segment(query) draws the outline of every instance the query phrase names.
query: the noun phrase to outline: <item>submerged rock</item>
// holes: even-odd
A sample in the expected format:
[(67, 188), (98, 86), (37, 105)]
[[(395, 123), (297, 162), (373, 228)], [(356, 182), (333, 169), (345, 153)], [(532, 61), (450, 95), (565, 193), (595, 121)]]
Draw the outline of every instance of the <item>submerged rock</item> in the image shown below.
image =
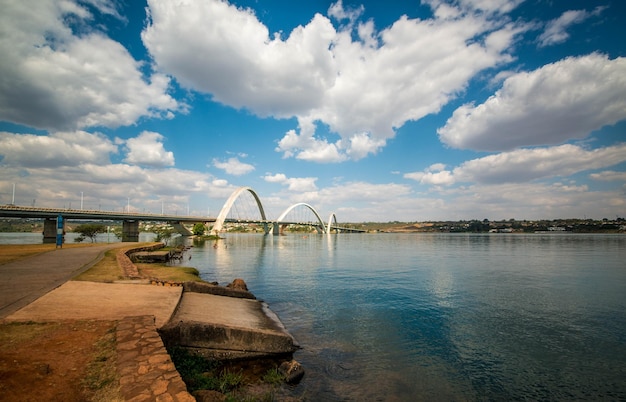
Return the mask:
[(295, 360), (294, 360), (284, 362), (279, 366), (278, 370), (284, 377), (286, 382), (290, 384), (298, 383), (301, 380), (305, 373), (304, 368)]
[(248, 291), (247, 285), (243, 279), (237, 278), (238, 279), (234, 279), (232, 283), (228, 284), (227, 287), (233, 289), (237, 290)]

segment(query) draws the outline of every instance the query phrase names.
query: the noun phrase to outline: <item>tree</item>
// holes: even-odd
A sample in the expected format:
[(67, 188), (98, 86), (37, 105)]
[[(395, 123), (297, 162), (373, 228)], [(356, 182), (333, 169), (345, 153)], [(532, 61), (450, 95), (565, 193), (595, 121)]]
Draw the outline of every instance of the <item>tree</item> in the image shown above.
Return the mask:
[(194, 235), (199, 236), (203, 236), (206, 230), (204, 224), (200, 223), (196, 223), (193, 227), (192, 231)]
[(102, 224), (84, 224), (78, 226), (73, 230), (81, 235), (74, 241), (81, 242), (86, 238), (90, 239), (92, 243), (95, 243), (96, 237), (99, 233), (106, 233), (106, 226)]
[(161, 226), (159, 227), (155, 227), (152, 231), (156, 234), (156, 238), (155, 241), (159, 242), (163, 242), (164, 245), (167, 246), (174, 232), (173, 228), (169, 226)]

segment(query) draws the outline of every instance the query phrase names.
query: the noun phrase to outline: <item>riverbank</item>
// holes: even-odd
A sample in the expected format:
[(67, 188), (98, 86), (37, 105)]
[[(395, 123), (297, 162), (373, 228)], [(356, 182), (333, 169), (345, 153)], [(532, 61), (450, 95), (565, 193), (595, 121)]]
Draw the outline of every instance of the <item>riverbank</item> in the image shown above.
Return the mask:
[[(108, 251), (106, 257), (78, 277), (100, 278), (102, 282), (80, 281), (70, 281), (8, 317), (0, 327), (0, 336), (11, 334), (13, 341), (10, 348), (0, 348), (0, 369), (12, 375), (11, 390), (35, 393), (35, 387), (43, 387), (47, 393), (57, 389), (56, 398), (48, 399), (70, 400), (65, 395), (78, 395), (76, 400), (93, 400), (88, 388), (82, 387), (80, 379), (75, 374), (84, 372), (88, 365), (100, 359), (88, 344), (78, 349), (82, 359), (76, 359), (78, 366), (66, 367), (60, 365), (64, 355), (48, 355), (38, 353), (33, 349), (31, 340), (54, 338), (60, 344), (71, 343), (70, 338), (58, 333), (58, 327), (72, 326), (77, 329), (70, 336), (79, 339), (94, 339), (83, 335), (81, 328), (90, 328), (94, 325), (80, 323), (110, 323), (102, 326), (117, 333), (116, 380), (111, 382), (114, 392), (117, 384), (121, 385), (121, 400), (167, 394), (175, 400), (191, 400), (176, 386), (171, 390), (169, 385), (178, 377), (169, 371), (173, 365), (156, 330), (171, 317), (181, 298), (183, 287), (167, 285), (176, 284), (177, 272), (182, 271), (182, 277), (187, 277), (191, 274), (177, 268), (152, 266), (147, 272), (139, 265), (137, 269), (139, 276), (144, 278), (127, 281), (119, 278), (128, 276), (118, 263), (119, 252), (129, 245), (121, 245), (121, 249)], [(155, 352), (147, 354), (149, 358), (144, 364), (137, 361), (138, 356), (145, 355), (145, 345), (141, 347), (143, 351), (137, 351), (139, 338), (133, 341), (133, 334), (125, 331), (126, 342), (119, 331), (122, 326), (135, 327), (135, 334), (153, 334), (150, 338), (159, 343)], [(28, 375), (20, 377), (18, 368), (11, 365), (12, 360), (24, 362), (21, 366), (34, 367), (43, 364), (41, 382), (35, 381)], [(145, 317), (155, 317), (150, 320), (141, 319), (141, 323), (128, 323), (124, 316)], [(52, 380), (55, 373), (63, 373), (62, 378), (72, 378), (76, 381)], [(161, 269), (169, 273), (169, 279), (155, 277)], [(153, 389), (154, 378), (162, 378), (157, 388)], [(29, 333), (23, 337), (13, 335), (16, 331)], [(144, 375), (148, 379), (142, 384), (137, 377)], [(27, 323), (41, 322), (41, 325), (29, 327)], [(156, 279), (159, 286), (149, 286)], [(18, 394), (13, 400), (23, 400)], [(46, 357), (42, 363), (38, 357)], [(273, 392), (271, 386), (266, 392)], [(101, 339), (106, 334), (99, 333)], [(127, 384), (134, 384), (130, 389)], [(147, 326), (149, 320), (152, 324)]]

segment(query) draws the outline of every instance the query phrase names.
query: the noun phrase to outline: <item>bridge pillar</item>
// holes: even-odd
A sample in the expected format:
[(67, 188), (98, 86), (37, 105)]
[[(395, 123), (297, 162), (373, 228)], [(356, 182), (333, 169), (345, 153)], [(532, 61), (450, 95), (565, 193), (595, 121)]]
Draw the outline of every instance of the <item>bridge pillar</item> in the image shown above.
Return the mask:
[(272, 225), (272, 234), (275, 235), (279, 235), (280, 233), (280, 224), (277, 222), (273, 222)]
[(183, 236), (192, 236), (194, 232), (192, 232), (180, 222), (170, 222), (171, 225), (176, 231), (177, 232)]
[[(56, 243), (57, 233), (57, 218), (47, 218), (44, 220), (43, 239), (43, 243), (46, 244), (52, 243)], [(65, 234), (65, 220), (63, 220), (63, 234)]]
[(122, 230), (122, 242), (139, 242), (139, 221), (135, 220), (124, 220)]

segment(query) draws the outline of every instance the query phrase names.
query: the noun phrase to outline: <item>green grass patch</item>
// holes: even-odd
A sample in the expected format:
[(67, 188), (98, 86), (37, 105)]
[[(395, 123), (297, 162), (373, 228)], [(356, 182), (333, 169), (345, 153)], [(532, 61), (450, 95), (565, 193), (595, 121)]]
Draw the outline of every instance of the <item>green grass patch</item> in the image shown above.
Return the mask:
[(117, 262), (116, 255), (119, 249), (113, 249), (106, 252), (104, 256), (101, 260), (88, 270), (77, 276), (72, 280), (82, 281), (103, 282), (110, 283), (124, 278), (123, 270), (119, 266)]
[(95, 345), (96, 351), (86, 370), (85, 376), (80, 384), (89, 391), (91, 395), (90, 401), (95, 402), (124, 401), (119, 392), (119, 377), (117, 371), (116, 328), (112, 327)]
[(161, 264), (146, 264), (139, 263), (134, 265), (136, 265), (141, 275), (147, 278), (155, 278), (163, 281), (176, 282), (201, 281), (198, 269), (191, 267), (174, 267)]
[(197, 390), (220, 390), (220, 385), (218, 379), (218, 373), (219, 363), (216, 361), (212, 361), (191, 353), (185, 349), (180, 347), (174, 347), (169, 352), (170, 356), (183, 380), (186, 384), (189, 392), (192, 393)]
[(278, 385), (283, 383), (285, 379), (284, 375), (280, 373), (278, 369), (276, 368), (272, 368), (265, 373), (262, 378), (262, 381), (268, 384), (273, 385)]

